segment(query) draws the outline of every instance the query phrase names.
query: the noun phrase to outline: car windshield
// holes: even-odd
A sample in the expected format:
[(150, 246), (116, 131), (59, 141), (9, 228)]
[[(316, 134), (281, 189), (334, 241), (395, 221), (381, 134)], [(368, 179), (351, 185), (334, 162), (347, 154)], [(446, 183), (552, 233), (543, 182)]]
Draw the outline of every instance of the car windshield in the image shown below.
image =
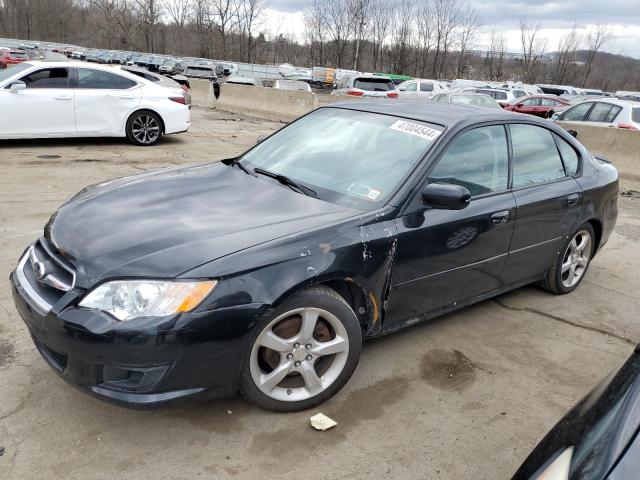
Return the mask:
[(482, 106), (492, 108), (501, 108), (493, 99), (485, 95), (451, 95), (451, 103), (458, 104), (467, 105)]
[(443, 130), (440, 126), (412, 120), (407, 120), (388, 115), (334, 108), (324, 108), (311, 113), (273, 135), (245, 154), (241, 159), (243, 165), (249, 168), (258, 167), (287, 177), (311, 188), (324, 200), (366, 210), (378, 208), (380, 204), (390, 197), (424, 155)]
[(0, 70), (0, 83), (7, 79), (33, 66), (29, 63), (22, 63), (2, 70)]

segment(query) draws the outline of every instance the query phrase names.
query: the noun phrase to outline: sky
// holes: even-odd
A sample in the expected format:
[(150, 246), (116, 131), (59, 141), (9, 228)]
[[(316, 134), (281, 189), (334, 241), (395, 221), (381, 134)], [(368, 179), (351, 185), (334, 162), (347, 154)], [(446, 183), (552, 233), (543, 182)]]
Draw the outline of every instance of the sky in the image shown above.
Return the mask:
[[(579, 32), (585, 34), (598, 23), (607, 23), (613, 27), (615, 37), (604, 50), (613, 53), (625, 55), (640, 59), (640, 0), (469, 0), (478, 13), (482, 24), (475, 42), (477, 49), (488, 49), (490, 42), (490, 34), (492, 30), (503, 32), (507, 41), (507, 50), (516, 52), (520, 50), (519, 20), (525, 16), (533, 24), (540, 23), (542, 27), (541, 35), (547, 39), (550, 49), (554, 49), (561, 38), (569, 32), (575, 23)], [(270, 0), (267, 15), (267, 26), (273, 32), (295, 35), (301, 42), (304, 27), (303, 12), (308, 4), (308, 0)]]

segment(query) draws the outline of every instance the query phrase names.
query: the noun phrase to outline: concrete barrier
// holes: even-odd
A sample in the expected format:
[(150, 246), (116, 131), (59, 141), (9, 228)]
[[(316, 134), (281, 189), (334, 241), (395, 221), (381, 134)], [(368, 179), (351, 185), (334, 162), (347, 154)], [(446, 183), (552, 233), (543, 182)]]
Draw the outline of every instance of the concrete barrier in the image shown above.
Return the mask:
[(225, 83), (221, 85), (221, 94), (215, 105), (215, 109), (236, 113), (240, 113), (278, 121), (291, 121), (313, 110), (318, 107), (318, 100), (315, 94), (311, 92), (302, 92), (282, 90), (269, 88)]
[(618, 170), (621, 177), (636, 180), (640, 180), (640, 132), (617, 128), (599, 127), (591, 126), (587, 124), (582, 124), (567, 122), (558, 122), (559, 125), (566, 130), (573, 130), (578, 133), (577, 139), (594, 154), (600, 154), (608, 158)]
[(203, 79), (188, 79), (191, 87), (192, 106), (208, 108), (213, 108), (216, 100), (214, 95), (211, 81)]

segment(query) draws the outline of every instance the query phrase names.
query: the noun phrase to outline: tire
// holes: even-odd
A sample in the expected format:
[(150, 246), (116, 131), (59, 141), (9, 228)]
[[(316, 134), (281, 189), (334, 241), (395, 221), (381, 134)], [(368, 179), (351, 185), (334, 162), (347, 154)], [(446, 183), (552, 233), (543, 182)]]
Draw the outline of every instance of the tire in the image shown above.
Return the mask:
[(153, 112), (148, 110), (141, 110), (132, 114), (127, 121), (126, 126), (126, 136), (130, 143), (139, 146), (151, 146), (157, 144), (163, 133), (163, 124), (160, 116)]
[[(569, 293), (575, 290), (584, 278), (586, 274), (595, 250), (595, 233), (590, 223), (585, 223), (578, 228), (574, 233), (567, 238), (553, 264), (547, 273), (545, 277), (539, 284), (542, 288), (552, 293), (560, 295)], [(582, 244), (583, 241), (587, 243)]]
[(267, 410), (286, 412), (305, 410), (320, 404), (338, 392), (347, 382), (357, 367), (362, 347), (362, 330), (355, 313), (346, 301), (336, 291), (324, 286), (315, 286), (301, 291), (291, 296), (258, 323), (242, 366), (239, 390), (247, 400)]

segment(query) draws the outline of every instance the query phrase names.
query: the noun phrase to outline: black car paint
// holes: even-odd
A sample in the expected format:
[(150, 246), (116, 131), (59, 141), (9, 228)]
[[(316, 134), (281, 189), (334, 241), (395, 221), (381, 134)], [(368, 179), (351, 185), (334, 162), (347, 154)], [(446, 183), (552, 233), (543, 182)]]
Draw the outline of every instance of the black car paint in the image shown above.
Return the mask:
[(637, 478), (640, 471), (640, 373), (640, 349), (636, 348), (634, 352), (619, 370), (615, 371), (606, 378), (557, 423), (532, 452), (515, 474), (513, 480), (535, 479), (560, 454), (569, 447), (573, 447), (573, 454), (569, 476), (569, 480), (579, 479), (584, 480), (626, 480)]
[[(75, 288), (58, 300), (45, 319), (25, 299), (12, 275), (15, 301), (39, 347), (67, 358), (63, 375), (71, 382), (126, 404), (146, 404), (202, 392), (218, 397), (232, 394), (237, 389), (240, 367), (257, 320), (293, 292), (312, 284), (324, 283), (333, 287), (351, 303), (363, 326), (364, 337), (379, 336), (478, 301), (541, 278), (542, 270), (529, 275), (530, 262), (547, 269), (557, 244), (514, 262), (508, 247), (518, 228), (523, 228), (523, 243), (528, 231), (566, 236), (577, 225), (592, 220), (600, 248), (606, 241), (616, 220), (617, 173), (613, 167), (598, 161), (559, 126), (530, 117), (463, 106), (433, 104), (431, 115), (438, 115), (445, 130), (415, 170), (382, 207), (371, 211), (352, 209), (302, 195), (270, 179), (253, 177), (230, 165), (216, 164), (154, 172), (116, 180), (83, 190), (55, 212), (45, 230), (46, 240), (78, 270)], [(577, 176), (563, 181), (572, 186), (567, 190), (559, 183), (478, 197), (464, 210), (427, 209), (421, 202), (421, 184), (445, 148), (457, 134), (475, 126), (515, 122), (547, 127), (572, 144), (583, 160)], [(218, 278), (221, 283), (194, 312), (170, 318), (117, 321), (107, 314), (76, 307), (81, 297), (91, 288), (109, 279), (136, 278)], [(102, 374), (106, 364), (134, 370), (151, 366), (167, 368), (155, 384), (130, 389), (107, 382)], [(558, 227), (556, 220), (567, 216), (560, 211), (556, 217), (535, 218), (540, 202), (563, 202), (568, 190), (582, 193), (580, 206)], [(422, 120), (424, 113), (405, 106), (363, 102), (323, 108), (348, 108)], [(519, 198), (527, 198), (531, 208), (522, 227), (518, 223)], [(451, 247), (450, 237), (465, 228), (475, 229), (472, 237)], [(501, 280), (503, 271), (512, 272), (514, 280), (508, 284)], [(506, 221), (495, 223), (492, 216), (506, 213)], [(554, 200), (548, 200), (546, 190), (554, 191)]]

